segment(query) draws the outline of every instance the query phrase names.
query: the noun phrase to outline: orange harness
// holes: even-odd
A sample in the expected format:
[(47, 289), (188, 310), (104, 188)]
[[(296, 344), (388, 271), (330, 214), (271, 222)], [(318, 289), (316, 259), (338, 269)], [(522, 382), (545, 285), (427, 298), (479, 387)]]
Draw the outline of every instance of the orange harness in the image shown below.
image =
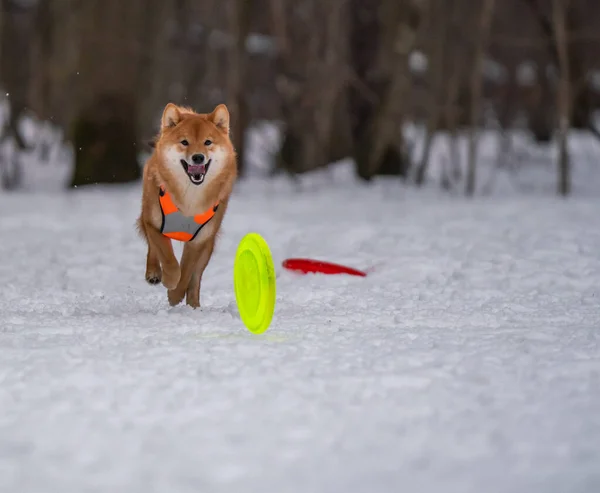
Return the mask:
[(193, 216), (186, 216), (182, 214), (174, 203), (169, 193), (161, 185), (159, 193), (159, 198), (162, 215), (162, 222), (160, 232), (164, 235), (174, 240), (185, 242), (193, 240), (204, 226), (213, 218), (218, 208), (218, 202), (211, 208), (204, 212)]

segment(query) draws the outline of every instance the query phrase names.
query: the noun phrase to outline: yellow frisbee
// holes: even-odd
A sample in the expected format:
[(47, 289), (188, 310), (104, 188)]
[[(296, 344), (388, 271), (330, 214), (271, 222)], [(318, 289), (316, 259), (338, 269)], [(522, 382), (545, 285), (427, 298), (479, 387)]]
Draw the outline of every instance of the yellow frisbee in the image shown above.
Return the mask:
[(274, 313), (276, 290), (275, 272), (270, 250), (265, 240), (257, 233), (250, 233), (243, 237), (238, 246), (234, 264), (234, 285), (236, 300), (241, 319), (251, 333), (260, 334), (266, 331), (270, 324)]

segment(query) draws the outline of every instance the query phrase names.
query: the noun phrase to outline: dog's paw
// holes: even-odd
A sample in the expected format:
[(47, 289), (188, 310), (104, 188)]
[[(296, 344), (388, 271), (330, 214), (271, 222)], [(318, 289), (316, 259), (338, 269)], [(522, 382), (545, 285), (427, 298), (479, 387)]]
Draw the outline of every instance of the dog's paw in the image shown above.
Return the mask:
[(179, 292), (175, 289), (171, 290), (172, 289), (168, 290), (168, 299), (169, 303), (171, 306), (175, 306), (179, 304), (183, 301), (184, 295)]
[(186, 295), (186, 305), (187, 305), (195, 309), (200, 308), (200, 304), (198, 299), (194, 299), (188, 295), (187, 297)]
[(181, 271), (179, 265), (174, 266), (169, 268), (163, 268), (162, 278), (162, 282), (165, 287), (170, 290), (174, 290), (177, 286), (179, 282), (181, 275)]
[(161, 272), (147, 272), (146, 275), (146, 281), (151, 285), (156, 285), (160, 283), (162, 277)]

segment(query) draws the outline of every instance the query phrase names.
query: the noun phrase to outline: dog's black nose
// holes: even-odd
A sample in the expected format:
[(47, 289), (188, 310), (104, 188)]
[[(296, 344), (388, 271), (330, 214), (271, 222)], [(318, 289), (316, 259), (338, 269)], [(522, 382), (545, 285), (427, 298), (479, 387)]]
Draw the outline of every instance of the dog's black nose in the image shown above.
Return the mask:
[(195, 154), (192, 156), (192, 160), (194, 164), (203, 164), (205, 160), (205, 158), (204, 154)]

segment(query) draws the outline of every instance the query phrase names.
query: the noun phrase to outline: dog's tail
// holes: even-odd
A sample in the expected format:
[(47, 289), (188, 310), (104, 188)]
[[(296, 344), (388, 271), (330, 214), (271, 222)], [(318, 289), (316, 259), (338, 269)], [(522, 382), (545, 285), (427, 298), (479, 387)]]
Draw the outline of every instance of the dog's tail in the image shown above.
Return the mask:
[(141, 238), (147, 238), (146, 230), (141, 215), (136, 221), (136, 229)]

